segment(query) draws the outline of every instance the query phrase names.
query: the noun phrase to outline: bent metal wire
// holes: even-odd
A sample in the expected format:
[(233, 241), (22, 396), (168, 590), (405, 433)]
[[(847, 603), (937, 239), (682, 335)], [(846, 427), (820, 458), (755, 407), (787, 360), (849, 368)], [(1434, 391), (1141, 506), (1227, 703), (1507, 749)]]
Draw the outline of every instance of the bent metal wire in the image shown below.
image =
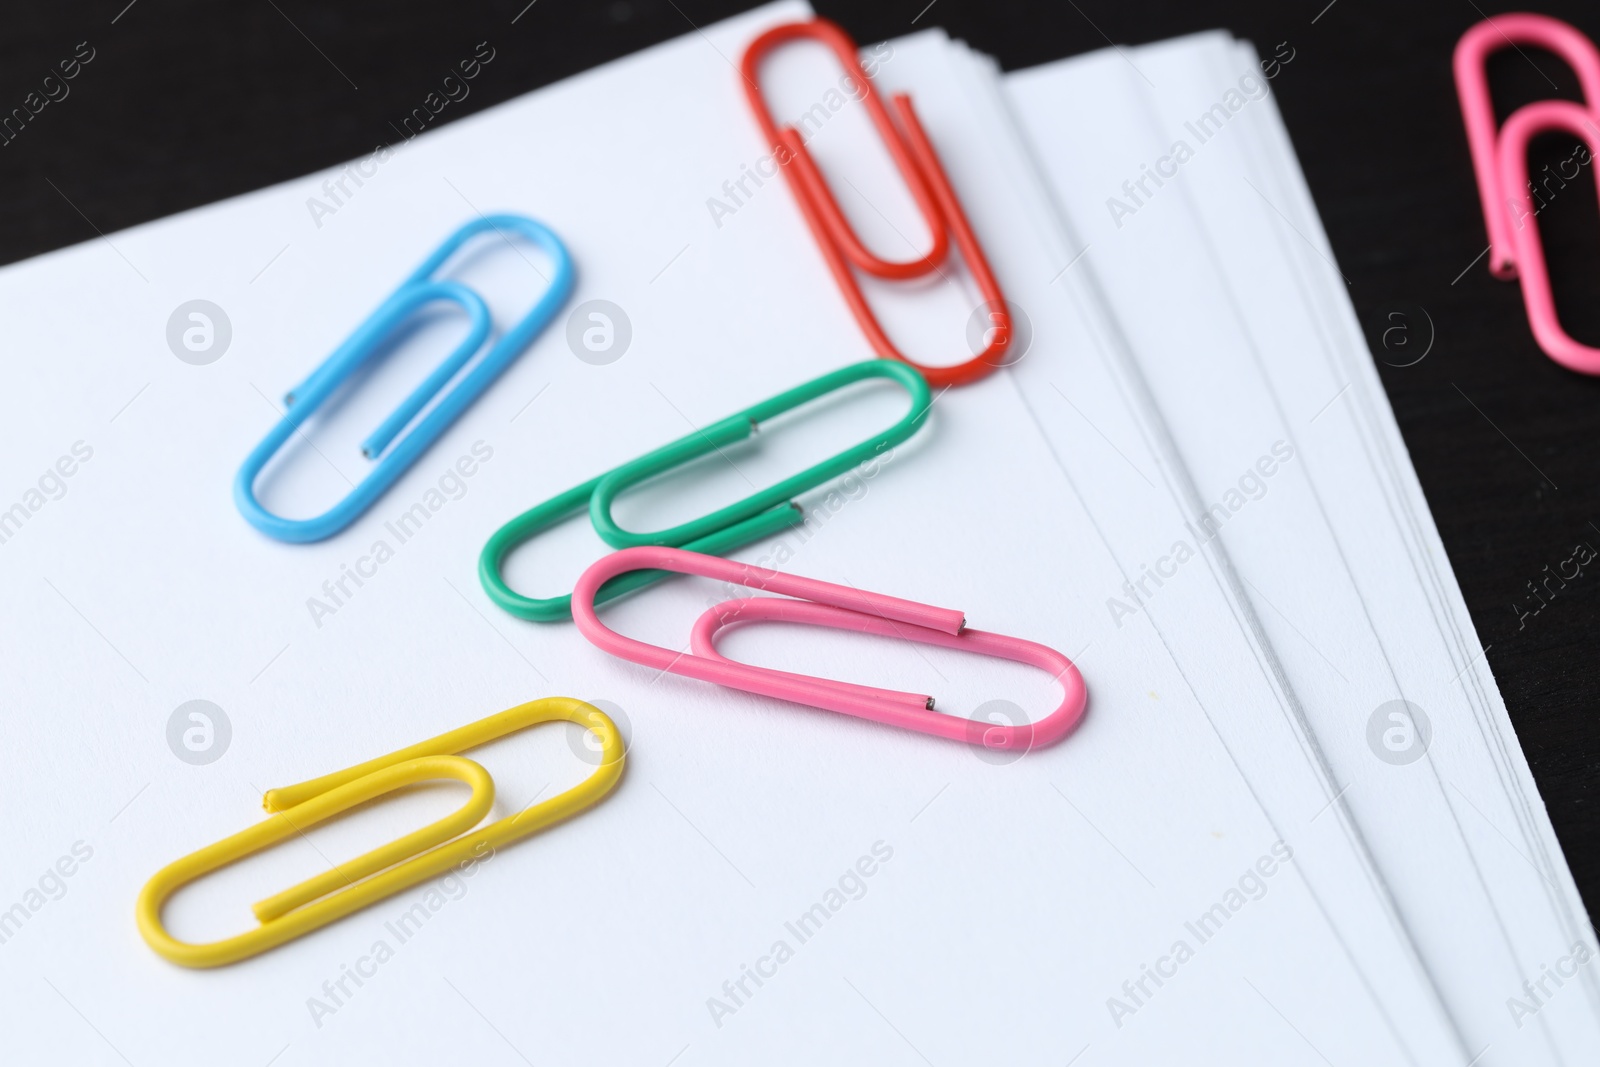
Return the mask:
[[(479, 579), (486, 593), (499, 607), (520, 618), (544, 622), (571, 618), (571, 595), (537, 599), (512, 591), (503, 575), (504, 561), (513, 549), (587, 506), (593, 526), (606, 543), (617, 548), (638, 545), (670, 545), (718, 556), (803, 521), (803, 514), (791, 498), (842, 474), (910, 438), (925, 422), (932, 399), (926, 380), (913, 368), (903, 363), (869, 360), (836, 370), (747, 408), (637, 458), (530, 509), (505, 524), (490, 537), (479, 557)], [(630, 487), (751, 436), (760, 423), (857, 382), (875, 378), (893, 381), (905, 389), (911, 405), (896, 424), (809, 468), (698, 519), (663, 530), (642, 533), (625, 530), (611, 516), (616, 497)], [(598, 593), (600, 603), (660, 580), (663, 574), (642, 571), (620, 577)]]
[[(1060, 742), (1082, 719), (1088, 695), (1080, 672), (1067, 656), (1044, 645), (1014, 637), (969, 629), (961, 612), (667, 547), (633, 547), (616, 552), (591, 565), (578, 580), (571, 605), (578, 629), (593, 644), (612, 655), (659, 670), (992, 749), (1023, 751)], [(931, 695), (890, 690), (764, 668), (729, 660), (714, 647), (715, 634), (728, 626), (763, 621), (809, 624), (944, 647), (1028, 664), (1049, 672), (1063, 691), (1060, 703), (1047, 715), (1032, 723), (1002, 725), (935, 712)], [(597, 593), (616, 576), (647, 568), (694, 575), (796, 598), (763, 597), (734, 599), (711, 606), (694, 624), (688, 654), (622, 636), (599, 621), (596, 610)]]
[[(1453, 66), (1490, 243), (1488, 264), (1492, 275), (1503, 280), (1520, 279), (1526, 311), (1537, 343), (1550, 358), (1573, 371), (1600, 376), (1600, 349), (1574, 340), (1560, 324), (1537, 220), (1540, 207), (1529, 181), (1527, 158), (1530, 141), (1547, 132), (1562, 132), (1584, 141), (1591, 160), (1600, 154), (1600, 53), (1588, 38), (1569, 24), (1547, 16), (1523, 13), (1494, 16), (1471, 27), (1456, 45)], [(1525, 45), (1545, 49), (1563, 57), (1578, 75), (1585, 102), (1581, 105), (1564, 100), (1539, 100), (1516, 110), (1497, 131), (1485, 66), (1488, 56), (1501, 49)]]
[[(1013, 324), (1004, 296), (927, 133), (918, 120), (908, 94), (895, 94), (892, 100), (903, 134), (889, 115), (859, 60), (856, 44), (836, 23), (821, 18), (780, 25), (758, 36), (745, 51), (739, 68), (747, 101), (840, 290), (877, 356), (916, 366), (934, 387), (966, 384), (982, 378), (1007, 362)], [(829, 47), (857, 87), (858, 95), (931, 235), (932, 245), (925, 255), (908, 261), (887, 261), (867, 249), (845, 217), (798, 130), (777, 125), (762, 94), (758, 75), (764, 58), (778, 47), (798, 40), (812, 40)], [(872, 276), (893, 280), (917, 279), (938, 272), (947, 258), (952, 234), (984, 299), (989, 321), (989, 340), (983, 351), (963, 364), (933, 367), (912, 361), (898, 350), (878, 321), (852, 273), (852, 266)]]
[[(234, 501), (242, 515), (261, 532), (282, 541), (302, 543), (321, 540), (340, 532), (379, 499), (532, 342), (566, 301), (574, 285), (575, 269), (563, 242), (545, 225), (523, 216), (503, 214), (471, 220), (443, 242), (309, 377), (286, 395), (286, 413), (240, 467), (233, 486)], [(340, 386), (379, 355), (385, 343), (414, 313), (427, 304), (445, 300), (459, 305), (469, 316), (468, 334), (444, 360), (362, 443), (362, 455), (371, 460), (381, 455), (402, 431), (484, 346), (493, 322), (487, 305), (475, 291), (458, 282), (434, 280), (433, 275), (470, 239), (487, 231), (524, 237), (539, 247), (554, 263), (553, 279), (526, 315), (490, 345), (489, 349), (345, 497), (320, 516), (291, 520), (267, 510), (256, 497), (255, 482), (278, 451)]]
[[(297, 785), (268, 791), (263, 798), (269, 818), (167, 865), (150, 878), (137, 897), (136, 920), (141, 934), (152, 949), (170, 962), (193, 968), (217, 967), (255, 956), (512, 843), (581, 812), (601, 801), (619, 782), (625, 761), (624, 743), (614, 723), (596, 707), (570, 697), (551, 697), (526, 703), (388, 755)], [(252, 906), (259, 925), (244, 933), (209, 943), (182, 942), (167, 931), (162, 920), (163, 904), (179, 889), (219, 869), (264, 850), (356, 806), (415, 783), (449, 778), (468, 784), (472, 795), (460, 809), (433, 823), (265, 899)], [(584, 781), (560, 794), (482, 828), (472, 830), (489, 811), (496, 791), (485, 767), (456, 754), (534, 725), (555, 721), (570, 721), (589, 730), (601, 744), (600, 764)]]

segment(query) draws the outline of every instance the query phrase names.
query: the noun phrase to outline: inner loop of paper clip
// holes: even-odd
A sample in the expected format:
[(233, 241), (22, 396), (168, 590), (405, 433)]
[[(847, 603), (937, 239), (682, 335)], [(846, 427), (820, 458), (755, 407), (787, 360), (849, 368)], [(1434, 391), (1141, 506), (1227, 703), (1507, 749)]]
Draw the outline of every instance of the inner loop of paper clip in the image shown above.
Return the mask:
[[(492, 330), (492, 315), (480, 294), (454, 281), (438, 281), (407, 287), (367, 322), (357, 336), (348, 342), (364, 372), (378, 360), (391, 354), (404, 342), (404, 335), (424, 323), (423, 311), (438, 300), (458, 304), (469, 316), (468, 334), (359, 445), (363, 458), (376, 459), (479, 351)], [(298, 396), (318, 393), (314, 379), (285, 396), (285, 406), (294, 406)]]
[(1036, 721), (1001, 725), (936, 712), (936, 696), (886, 689), (780, 671), (771, 673), (842, 694), (868, 693), (912, 716), (930, 712), (960, 728), (962, 738), (996, 750), (1023, 750), (1056, 742), (1073, 728), (1086, 703), (1080, 674), (1067, 657), (1043, 645), (963, 627), (956, 633), (898, 623), (880, 616), (807, 601), (776, 597), (754, 597), (729, 600), (710, 607), (697, 619), (691, 631), (690, 648), (695, 655), (735, 663), (716, 648), (716, 637), (731, 628), (764, 622), (800, 624), (844, 630), (1010, 660), (1038, 668), (1052, 675), (1062, 692), (1062, 701), (1050, 714)]
[[(847, 366), (784, 392), (619, 467), (599, 479), (590, 500), (590, 513), (595, 529), (607, 543), (617, 548), (641, 545), (683, 545), (774, 509), (794, 509), (792, 498), (875, 459), (916, 432), (927, 418), (932, 399), (924, 379), (908, 365), (868, 361)], [(903, 415), (889, 428), (866, 437), (826, 459), (707, 515), (658, 531), (636, 532), (623, 529), (612, 515), (617, 497), (625, 490), (702, 457), (718, 453), (731, 444), (751, 437), (762, 423), (856, 383), (875, 378), (896, 382), (906, 391), (909, 404)], [(798, 521), (797, 514), (784, 525)]]
[[(794, 166), (819, 210), (821, 220), (846, 258), (861, 271), (886, 279), (920, 278), (936, 268), (948, 256), (949, 238), (940, 209), (922, 174), (858, 57), (855, 44), (842, 29), (830, 21), (819, 19), (779, 26), (758, 37), (747, 49), (742, 62), (747, 98), (766, 141), (781, 167)], [(927, 253), (908, 260), (888, 260), (869, 250), (837, 204), (801, 130), (792, 125), (778, 126), (760, 88), (760, 67), (769, 54), (786, 44), (804, 40), (812, 40), (830, 50), (843, 73), (840, 81), (860, 103), (879, 136), (883, 148), (902, 181), (931, 239)], [(897, 96), (897, 108), (905, 97)]]
[[(1571, 337), (1561, 324), (1539, 226), (1539, 209), (1528, 187), (1528, 151), (1533, 138), (1555, 132), (1573, 135), (1587, 146), (1593, 168), (1600, 159), (1600, 119), (1593, 110), (1565, 101), (1545, 101), (1523, 106), (1508, 119), (1500, 135), (1500, 180), (1504, 189), (1518, 191), (1508, 199), (1507, 209), (1517, 214), (1510, 232), (1528, 319), (1538, 344), (1552, 359), (1574, 371), (1592, 375), (1600, 374), (1600, 348), (1584, 344)], [(1595, 172), (1596, 185), (1600, 188), (1600, 171)]]

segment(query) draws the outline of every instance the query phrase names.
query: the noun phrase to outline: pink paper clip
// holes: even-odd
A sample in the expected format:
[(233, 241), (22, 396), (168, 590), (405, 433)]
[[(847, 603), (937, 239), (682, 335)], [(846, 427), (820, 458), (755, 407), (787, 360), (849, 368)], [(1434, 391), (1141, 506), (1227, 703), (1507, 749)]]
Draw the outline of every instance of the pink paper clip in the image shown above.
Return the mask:
[[(748, 692), (789, 701), (998, 750), (1026, 750), (1059, 742), (1082, 720), (1088, 695), (1080, 673), (1068, 657), (1043, 645), (1013, 637), (965, 628), (964, 613), (674, 548), (645, 546), (618, 550), (593, 564), (580, 576), (572, 597), (572, 613), (579, 629), (592, 644), (624, 660)], [(1044, 718), (1031, 723), (1004, 725), (935, 712), (934, 697), (773, 670), (733, 661), (720, 654), (713, 644), (717, 633), (728, 626), (762, 621), (811, 624), (934, 645), (1025, 663), (1051, 673), (1064, 692), (1060, 704)], [(607, 579), (642, 568), (699, 576), (796, 598), (760, 597), (732, 599), (711, 607), (696, 621), (691, 634), (691, 653), (679, 653), (618, 634), (598, 621), (594, 597)]]
[[(1582, 344), (1567, 334), (1559, 322), (1536, 218), (1539, 207), (1527, 173), (1528, 143), (1542, 132), (1557, 131), (1572, 134), (1585, 142), (1592, 161), (1600, 154), (1600, 54), (1590, 40), (1569, 24), (1546, 16), (1523, 13), (1497, 16), (1474, 25), (1459, 41), (1454, 52), (1454, 71), (1490, 243), (1490, 271), (1502, 280), (1520, 279), (1530, 324), (1538, 344), (1553, 360), (1573, 370), (1592, 375), (1600, 374), (1600, 349)], [(1485, 69), (1486, 58), (1496, 50), (1525, 44), (1561, 55), (1578, 75), (1584, 96), (1584, 105), (1562, 100), (1537, 101), (1518, 109), (1497, 130)]]

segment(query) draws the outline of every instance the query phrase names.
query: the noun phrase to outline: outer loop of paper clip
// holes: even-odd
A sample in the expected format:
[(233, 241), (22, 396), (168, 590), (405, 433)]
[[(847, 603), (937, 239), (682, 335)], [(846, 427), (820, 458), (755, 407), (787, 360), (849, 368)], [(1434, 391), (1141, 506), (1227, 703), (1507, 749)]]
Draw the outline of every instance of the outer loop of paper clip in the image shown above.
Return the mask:
[[(260, 954), (455, 868), (475, 863), (501, 848), (587, 809), (602, 800), (620, 780), (625, 760), (624, 743), (614, 723), (596, 707), (573, 698), (554, 697), (530, 702), (358, 766), (265, 794), (269, 818), (171, 863), (151, 877), (139, 894), (135, 910), (139, 931), (153, 950), (174, 964), (198, 968), (222, 966)], [(171, 935), (161, 918), (165, 903), (179, 889), (215, 871), (267, 849), (362, 804), (414, 783), (451, 778), (469, 785), (472, 794), (462, 807), (441, 819), (258, 902), (253, 909), (259, 925), (241, 934), (208, 943), (185, 942)], [(455, 754), (532, 725), (565, 720), (587, 728), (601, 743), (600, 765), (577, 786), (487, 826), (473, 829), (490, 810), (494, 797), (493, 781), (481, 764)]]
[[(968, 384), (1007, 364), (1013, 330), (1007, 303), (945, 170), (906, 93), (894, 95), (893, 104), (901, 129), (897, 129), (860, 64), (854, 43), (839, 26), (823, 18), (775, 27), (759, 36), (748, 47), (741, 62), (742, 85), (761, 131), (774, 152), (802, 214), (842, 294), (878, 357), (908, 363), (923, 373), (932, 387)], [(776, 126), (759, 86), (759, 68), (766, 55), (780, 45), (806, 37), (824, 43), (859, 81), (862, 101), (934, 240), (928, 254), (906, 262), (887, 261), (869, 251), (849, 224), (798, 131)], [(947, 257), (949, 235), (953, 235), (991, 315), (986, 347), (964, 363), (935, 367), (910, 360), (894, 344), (870, 307), (851, 267), (885, 279), (917, 279), (938, 270)]]
[[(576, 274), (569, 254), (557, 235), (539, 222), (517, 215), (495, 215), (472, 220), (449, 237), (321, 364), (290, 394), (286, 413), (246, 459), (234, 480), (233, 496), (240, 513), (258, 530), (281, 541), (300, 543), (318, 541), (340, 532), (373, 505), (504, 371), (541, 332), (570, 295)], [(362, 443), (363, 455), (377, 462), (348, 494), (321, 515), (295, 520), (270, 512), (256, 497), (255, 483), (273, 457), (332, 394), (385, 351), (383, 342), (422, 305), (437, 300), (449, 300), (465, 309), (470, 319), (469, 333), (435, 369)], [(555, 263), (552, 280), (526, 315), (491, 343), (473, 367), (463, 370), (484, 349), (493, 321), (481, 296), (458, 282), (434, 280), (433, 276), (468, 239), (490, 230), (502, 235), (512, 233), (534, 242)], [(422, 413), (446, 385), (459, 375), (459, 382)], [(401, 437), (399, 432), (415, 420), (413, 428)]]
[[(573, 616), (587, 640), (612, 655), (659, 670), (777, 699), (786, 700), (941, 737), (1002, 748), (1038, 747), (1062, 740), (1082, 719), (1088, 695), (1080, 674), (1068, 657), (1043, 645), (1008, 636), (967, 629), (961, 612), (666, 547), (637, 547), (619, 551), (591, 566), (580, 578), (573, 597)], [(975, 725), (972, 721), (934, 711), (928, 696), (767, 669), (731, 660), (714, 650), (715, 632), (734, 623), (764, 620), (808, 623), (961, 650), (1024, 663), (1048, 671), (1063, 689), (1061, 704), (1041, 720), (1019, 726)], [(796, 598), (792, 601), (742, 598), (716, 605), (696, 622), (687, 654), (624, 636), (601, 624), (595, 609), (595, 594), (610, 579), (636, 569), (657, 569), (698, 576)]]

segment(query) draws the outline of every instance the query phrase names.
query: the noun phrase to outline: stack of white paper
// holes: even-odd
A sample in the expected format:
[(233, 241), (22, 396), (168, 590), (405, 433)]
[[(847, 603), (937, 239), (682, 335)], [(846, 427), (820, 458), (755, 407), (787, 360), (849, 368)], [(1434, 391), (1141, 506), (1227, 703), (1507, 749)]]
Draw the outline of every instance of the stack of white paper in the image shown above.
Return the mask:
[[(872, 357), (746, 107), (735, 66), (753, 36), (810, 10), (779, 2), (421, 136), (365, 163), (329, 213), (323, 173), (0, 270), (19, 382), (1, 398), (0, 509), (17, 502), (0, 547), (0, 665), (14, 713), (1, 719), (9, 864), (0, 888), (0, 985), (14, 1058), (94, 1063), (500, 1062), (1581, 1064), (1600, 1052), (1595, 943), (1361, 338), (1255, 49), (1220, 33), (1102, 52), (1011, 75), (935, 30), (864, 49), (879, 92), (909, 92), (1029, 339), (1016, 365), (936, 397), (927, 428), (882, 462), (802, 498), (808, 524), (735, 554), (785, 570), (965, 610), (970, 625), (1043, 642), (1077, 659), (1091, 692), (1088, 718), (1064, 743), (1016, 759), (635, 667), (597, 652), (568, 624), (526, 624), (497, 611), (475, 580), (483, 540), (511, 515), (660, 444), (840, 365)], [(603, 702), (631, 736), (628, 773), (610, 800), (460, 876), (409, 891), (265, 956), (218, 971), (186, 972), (155, 957), (134, 930), (132, 900), (155, 869), (258, 818), (261, 791), (355, 763), (528, 699), (557, 693)], [(501, 210), (540, 217), (567, 240), (580, 270), (571, 309), (599, 300), (624, 343), (597, 360), (564, 315), (370, 513), (317, 545), (280, 545), (246, 526), (227, 495), (234, 469), (277, 417), (281, 398), (461, 220)], [(797, 123), (867, 245), (897, 259), (926, 248), (928, 234), (831, 56), (799, 44), (774, 56), (761, 75), (776, 116)], [(1001, 699), (1042, 715), (1056, 689), (1039, 671), (855, 635), (772, 625), (729, 634), (723, 650), (746, 661), (939, 695), (941, 711), (969, 716)], [(740, 497), (888, 424), (904, 404), (895, 389), (866, 387), (773, 421), (755, 438), (631, 493), (618, 512), (633, 529), (659, 529)], [(443, 787), (410, 792), (215, 875), (173, 898), (167, 925), (187, 940), (219, 938), (251, 924), (247, 905), (458, 804)], [(461, 330), (448, 316), (425, 327), (286, 452), (262, 487), (267, 504), (290, 515), (321, 511), (366, 471), (356, 445)], [(892, 338), (926, 363), (967, 359), (979, 295), (956, 256), (933, 284), (863, 283)], [(590, 768), (579, 732), (548, 726), (480, 750), (499, 787), (495, 818), (577, 782)], [(450, 272), (481, 289), (503, 323), (531, 304), (550, 270), (535, 250), (490, 243)], [(618, 630), (679, 649), (712, 587), (682, 579), (606, 609)], [(514, 554), (507, 577), (536, 596), (564, 592), (602, 545), (576, 520)], [(223, 309), (232, 339), (204, 366), (174, 357), (167, 319), (193, 298)], [(220, 759), (197, 765), (174, 754), (167, 723), (191, 699), (213, 702), (230, 724)]]

